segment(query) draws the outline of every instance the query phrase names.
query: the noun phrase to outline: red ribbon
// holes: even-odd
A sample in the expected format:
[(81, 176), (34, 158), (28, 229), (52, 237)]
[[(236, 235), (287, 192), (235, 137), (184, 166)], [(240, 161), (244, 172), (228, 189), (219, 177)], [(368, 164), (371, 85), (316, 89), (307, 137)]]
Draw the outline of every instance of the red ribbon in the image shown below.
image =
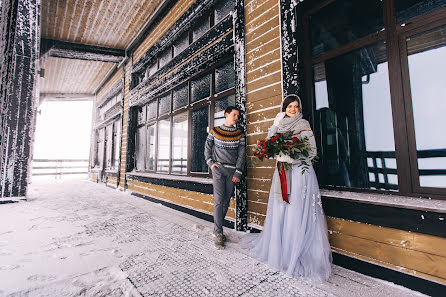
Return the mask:
[(277, 164), (278, 171), (280, 179), (281, 186), (281, 190), (283, 201), (286, 201), (284, 202), (289, 203), (288, 197), (287, 186), (286, 174), (285, 172), (284, 165), (281, 163), (283, 162), (278, 161)]

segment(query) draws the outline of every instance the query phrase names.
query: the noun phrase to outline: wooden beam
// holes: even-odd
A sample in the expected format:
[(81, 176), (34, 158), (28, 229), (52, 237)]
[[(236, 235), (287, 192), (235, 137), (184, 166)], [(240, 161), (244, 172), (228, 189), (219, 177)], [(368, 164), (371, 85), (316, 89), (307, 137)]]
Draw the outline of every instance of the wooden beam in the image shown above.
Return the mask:
[(111, 48), (85, 44), (73, 43), (64, 41), (41, 38), (41, 44), (40, 57), (46, 57), (48, 56), (62, 58), (86, 60), (119, 63), (124, 59), (125, 55), (125, 50), (121, 49)]
[(87, 94), (75, 93), (41, 93), (40, 96), (40, 103), (44, 102), (45, 101), (92, 101), (95, 99), (95, 95), (86, 93)]

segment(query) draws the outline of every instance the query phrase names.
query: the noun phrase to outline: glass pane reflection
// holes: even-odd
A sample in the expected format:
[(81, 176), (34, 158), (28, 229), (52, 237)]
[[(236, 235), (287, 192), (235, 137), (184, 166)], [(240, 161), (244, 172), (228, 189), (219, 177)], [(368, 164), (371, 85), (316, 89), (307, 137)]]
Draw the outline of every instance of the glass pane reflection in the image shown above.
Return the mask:
[(170, 149), (170, 118), (167, 118), (158, 122), (158, 142), (157, 165), (157, 171), (163, 173), (168, 173), (169, 169)]
[(235, 83), (235, 75), (234, 64), (232, 60), (231, 61), (215, 69), (215, 93), (218, 93), (231, 88), (234, 87)]
[(145, 144), (144, 146), (145, 140), (145, 126), (144, 126), (137, 129), (136, 138), (136, 169), (141, 171), (145, 169), (144, 166), (144, 160)]
[(430, 1), (422, 0), (395, 0), (395, 12), (397, 23), (401, 23), (408, 20), (413, 18), (433, 11), (442, 7), (446, 7), (446, 0), (428, 0)]
[(215, 99), (214, 108), (214, 126), (219, 126), (223, 124), (224, 124), (225, 120), (224, 112), (227, 107), (230, 106), (235, 106), (235, 94), (229, 96), (216, 100)]
[(204, 147), (207, 137), (209, 130), (208, 124), (208, 120), (209, 116), (208, 107), (205, 107), (192, 111), (191, 132), (191, 172), (208, 172), (208, 167), (205, 161), (204, 156)]
[(188, 136), (188, 112), (184, 112), (173, 117), (172, 138), (172, 164), (171, 173), (178, 174), (187, 174), (187, 164)]
[(312, 54), (317, 55), (329, 50), (339, 47), (355, 40), (384, 29), (382, 3), (380, 0), (364, 0), (360, 1), (352, 0), (339, 0), (331, 3), (319, 10), (314, 14), (310, 16), (310, 28)]
[(191, 102), (195, 102), (208, 97), (210, 96), (210, 77), (211, 77), (210, 73), (208, 73), (198, 78), (191, 81)]
[(398, 186), (396, 175), (395, 149), (386, 50), (385, 42), (381, 42), (326, 61), (313, 66), (314, 80), (314, 90), (316, 99), (315, 132), (320, 160), (316, 165), (319, 180), (322, 185), (397, 190)]
[(155, 125), (151, 125), (147, 127), (147, 131), (146, 158), (146, 169), (148, 170), (152, 170), (152, 171), (156, 168), (154, 167), (155, 157)]
[(446, 137), (444, 137), (444, 128), (446, 125), (446, 86), (444, 77), (446, 76), (446, 25), (411, 37), (406, 40), (407, 45), (410, 82), (415, 129), (416, 145), (420, 186), (425, 187), (446, 187)]

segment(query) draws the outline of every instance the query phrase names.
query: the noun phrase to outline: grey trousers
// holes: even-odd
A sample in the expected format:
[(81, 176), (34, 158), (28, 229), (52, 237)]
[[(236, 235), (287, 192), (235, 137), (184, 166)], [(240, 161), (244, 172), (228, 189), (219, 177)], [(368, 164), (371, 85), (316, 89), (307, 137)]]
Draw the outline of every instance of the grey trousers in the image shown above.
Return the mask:
[(214, 206), (213, 210), (214, 224), (214, 234), (223, 233), (223, 221), (227, 213), (229, 206), (230, 200), (234, 187), (234, 183), (232, 180), (235, 170), (231, 168), (226, 168), (221, 165), (218, 167), (214, 166), (212, 170), (213, 184), (213, 190)]

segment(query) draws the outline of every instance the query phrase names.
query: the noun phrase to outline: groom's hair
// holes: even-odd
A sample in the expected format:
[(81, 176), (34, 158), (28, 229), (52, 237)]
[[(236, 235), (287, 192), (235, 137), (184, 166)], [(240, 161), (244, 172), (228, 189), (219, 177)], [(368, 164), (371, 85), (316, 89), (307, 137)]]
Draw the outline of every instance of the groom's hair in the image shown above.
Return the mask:
[(237, 107), (233, 106), (228, 106), (225, 110), (224, 114), (228, 113), (228, 114), (232, 112), (232, 110), (236, 110), (239, 111), (239, 109)]

